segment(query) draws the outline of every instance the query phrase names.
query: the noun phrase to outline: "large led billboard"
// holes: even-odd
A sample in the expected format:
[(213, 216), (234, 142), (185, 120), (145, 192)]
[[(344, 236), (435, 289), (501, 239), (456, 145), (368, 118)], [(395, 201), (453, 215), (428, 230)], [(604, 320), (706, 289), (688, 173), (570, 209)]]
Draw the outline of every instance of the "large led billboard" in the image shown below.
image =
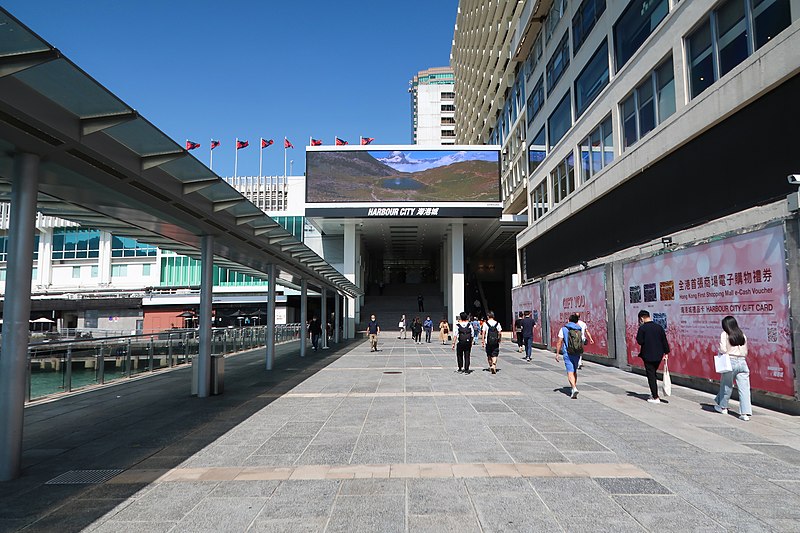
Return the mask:
[(432, 203), (438, 205), (445, 203), (461, 204), (465, 202), (472, 204), (481, 203), (488, 207), (500, 203), (500, 173), (499, 150), (495, 147), (473, 146), (448, 149), (425, 149), (412, 145), (397, 146), (309, 147), (306, 153), (306, 200), (308, 204), (345, 204)]

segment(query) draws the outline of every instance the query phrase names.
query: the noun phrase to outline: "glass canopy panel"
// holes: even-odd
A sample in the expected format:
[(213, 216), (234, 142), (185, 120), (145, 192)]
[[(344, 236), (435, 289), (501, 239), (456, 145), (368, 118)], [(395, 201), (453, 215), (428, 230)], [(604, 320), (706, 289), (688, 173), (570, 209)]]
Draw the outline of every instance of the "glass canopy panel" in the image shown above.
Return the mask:
[(134, 120), (108, 128), (104, 132), (112, 138), (119, 142), (140, 156), (147, 156), (177, 152), (182, 148), (162, 132), (143, 118), (139, 117)]
[(17, 73), (13, 76), (25, 83), (35, 90), (80, 118), (86, 118), (127, 113), (132, 110), (124, 103), (64, 58), (44, 63)]
[(182, 182), (190, 182), (208, 179), (219, 179), (215, 173), (207, 168), (204, 164), (194, 157), (183, 157), (164, 164), (159, 167), (162, 171), (164, 171), (171, 175), (176, 179)]
[(242, 195), (231, 186), (224, 182), (220, 182), (211, 186), (198, 191), (198, 193), (213, 202), (233, 200), (242, 198)]
[(8, 56), (28, 53), (45, 51), (51, 49), (47, 44), (21, 25), (7, 13), (0, 9), (0, 56)]
[(265, 219), (269, 217), (265, 214), (257, 207), (248, 201), (244, 201), (227, 210), (227, 212), (236, 217), (255, 215), (264, 215)]

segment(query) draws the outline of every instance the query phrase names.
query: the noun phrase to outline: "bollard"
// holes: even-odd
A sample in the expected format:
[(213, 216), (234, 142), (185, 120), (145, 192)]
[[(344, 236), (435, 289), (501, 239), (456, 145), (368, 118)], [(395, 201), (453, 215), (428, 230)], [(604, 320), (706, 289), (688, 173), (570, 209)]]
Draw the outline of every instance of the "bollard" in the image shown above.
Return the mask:
[(154, 371), (154, 343), (152, 335), (149, 340), (148, 353), (149, 351), (149, 371), (152, 372)]
[(28, 348), (27, 353), (27, 366), (26, 370), (27, 378), (27, 385), (25, 389), (25, 402), (30, 402), (31, 398), (31, 370), (32, 360), (31, 362), (32, 357), (30, 348)]
[(168, 364), (170, 368), (175, 366), (174, 365), (173, 353), (172, 334), (168, 332), (168, 359), (169, 363)]
[(105, 366), (104, 355), (104, 351), (105, 343), (101, 343), (99, 350), (99, 354), (97, 358), (96, 371), (96, 379), (99, 384), (104, 384), (104, 374)]
[(72, 392), (72, 346), (68, 344), (66, 358), (65, 381), (66, 379), (65, 390), (67, 392)]
[(127, 377), (130, 378), (132, 374), (132, 368), (131, 345), (131, 341), (129, 338), (127, 341), (127, 346), (126, 355)]
[(223, 335), (223, 354), (227, 354), (228, 352), (227, 347), (227, 343), (228, 333), (226, 330)]

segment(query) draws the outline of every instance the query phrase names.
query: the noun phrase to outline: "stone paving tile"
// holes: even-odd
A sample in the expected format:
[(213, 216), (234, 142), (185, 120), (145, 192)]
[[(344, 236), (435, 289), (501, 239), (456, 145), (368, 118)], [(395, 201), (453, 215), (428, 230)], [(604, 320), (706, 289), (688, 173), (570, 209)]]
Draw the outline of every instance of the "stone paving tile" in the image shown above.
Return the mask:
[[(800, 466), (800, 449), (782, 445), (762, 444), (749, 444), (748, 447), (755, 449), (794, 466)], [(800, 445), (800, 440), (798, 440), (798, 445)]]
[[(139, 521), (156, 522), (177, 521), (181, 519), (196, 505), (201, 501), (217, 486), (218, 482), (210, 482), (197, 481), (189, 483), (164, 483), (160, 484), (146, 494), (109, 518), (116, 521)], [(164, 502), (169, 502), (169, 505), (164, 505)]]
[(645, 478), (622, 478), (611, 477), (607, 478), (601, 478), (595, 479), (595, 482), (608, 492), (615, 495), (634, 494), (671, 494), (671, 491), (653, 479)]
[(638, 521), (646, 530), (662, 532), (718, 532), (721, 528), (720, 524), (699, 511), (687, 501), (675, 495), (667, 496), (618, 495), (612, 497), (621, 507)]
[(175, 527), (176, 531), (191, 533), (202, 533), (211, 531), (218, 532), (236, 532), (245, 531), (251, 524), (266, 502), (266, 498), (207, 498), (202, 501), (179, 521)]
[(351, 533), (355, 531), (377, 531), (389, 533), (394, 532), (405, 532), (406, 528), (405, 519), (405, 501), (393, 495), (388, 496), (382, 495), (338, 496), (331, 518), (326, 528), (326, 532), (334, 532)]

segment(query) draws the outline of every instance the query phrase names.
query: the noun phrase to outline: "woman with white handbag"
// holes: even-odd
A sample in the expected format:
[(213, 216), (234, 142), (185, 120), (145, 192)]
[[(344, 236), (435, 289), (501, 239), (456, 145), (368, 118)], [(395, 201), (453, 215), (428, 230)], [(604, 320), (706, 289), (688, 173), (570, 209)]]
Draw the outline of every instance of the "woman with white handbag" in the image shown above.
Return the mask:
[[(749, 421), (752, 413), (749, 377), (749, 369), (746, 361), (747, 351), (747, 340), (734, 317), (726, 316), (722, 321), (723, 331), (720, 338), (719, 351), (721, 355), (729, 358), (729, 368), (727, 364), (721, 370), (731, 369), (720, 373), (721, 378), (720, 390), (715, 399), (714, 409), (720, 413), (726, 414), (728, 405), (733, 389), (733, 383), (735, 378), (739, 394), (739, 418), (744, 421)], [(723, 364), (723, 361), (716, 364)]]

